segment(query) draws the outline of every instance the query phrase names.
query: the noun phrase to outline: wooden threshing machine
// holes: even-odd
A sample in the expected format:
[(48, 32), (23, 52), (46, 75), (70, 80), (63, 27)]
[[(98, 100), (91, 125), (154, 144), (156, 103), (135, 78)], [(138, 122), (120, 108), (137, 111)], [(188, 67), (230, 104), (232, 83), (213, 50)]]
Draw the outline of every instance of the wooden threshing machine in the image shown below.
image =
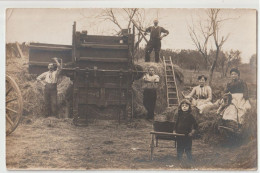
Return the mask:
[[(73, 82), (73, 115), (75, 122), (83, 121), (81, 119), (100, 116), (111, 119), (115, 118), (120, 120), (120, 115), (123, 115), (124, 119), (128, 114), (132, 115), (132, 87), (134, 71), (133, 58), (134, 35), (128, 30), (123, 30), (121, 36), (111, 36), (89, 35), (85, 32), (80, 32), (76, 31), (76, 23), (74, 21), (72, 37), (72, 45), (59, 45), (53, 44), (31, 43), (29, 53), (29, 72), (35, 74), (41, 74), (42, 72), (47, 71), (47, 67), (53, 57), (57, 57), (62, 59), (62, 73), (70, 78)], [(112, 112), (112, 117), (105, 117), (107, 116), (106, 112)], [(95, 115), (92, 110), (100, 113), (99, 115)]]

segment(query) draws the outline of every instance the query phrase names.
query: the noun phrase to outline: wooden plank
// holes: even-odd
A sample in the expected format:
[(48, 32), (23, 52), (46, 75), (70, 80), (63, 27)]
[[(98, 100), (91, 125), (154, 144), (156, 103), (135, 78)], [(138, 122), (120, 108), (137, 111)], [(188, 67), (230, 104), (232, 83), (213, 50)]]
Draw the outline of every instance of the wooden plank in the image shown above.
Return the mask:
[(126, 58), (104, 58), (90, 57), (79, 57), (79, 61), (88, 61), (103, 62), (128, 62), (128, 59)]
[(85, 44), (80, 44), (81, 47), (93, 48), (102, 49), (128, 49), (128, 45), (124, 45), (120, 44), (116, 45), (110, 45), (112, 44), (108, 45), (109, 44), (105, 45), (107, 44), (101, 44), (87, 43), (83, 43)]
[(59, 51), (70, 51), (73, 49), (69, 47), (64, 47), (50, 46), (45, 46), (33, 45), (29, 45), (29, 48), (32, 49), (44, 50)]
[[(47, 65), (51, 62), (43, 62), (33, 61), (29, 61), (29, 65), (38, 66), (49, 66)], [(74, 64), (71, 62), (69, 63), (63, 63), (63, 66), (66, 66)]]
[(151, 131), (150, 134), (158, 135), (162, 135), (173, 136), (186, 136), (184, 134), (180, 134), (173, 132), (173, 133), (159, 132)]
[(41, 46), (54, 47), (61, 47), (72, 48), (72, 46), (71, 45), (67, 45), (55, 44), (41, 43), (30, 43), (29, 47), (30, 46)]

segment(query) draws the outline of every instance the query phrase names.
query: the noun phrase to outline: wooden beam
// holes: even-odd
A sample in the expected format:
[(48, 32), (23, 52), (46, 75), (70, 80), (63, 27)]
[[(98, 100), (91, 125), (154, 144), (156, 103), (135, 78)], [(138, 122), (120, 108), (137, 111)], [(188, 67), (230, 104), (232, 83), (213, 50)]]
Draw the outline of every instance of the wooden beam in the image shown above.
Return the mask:
[(20, 43), (16, 42), (16, 46), (20, 57), (23, 58), (24, 58), (24, 56), (21, 49), (20, 48), (19, 44)]
[(79, 57), (79, 61), (88, 61), (103, 62), (128, 62), (128, 59), (126, 58), (106, 58), (92, 57)]
[(143, 34), (141, 29), (133, 19), (131, 20), (134, 25), (139, 31), (143, 38), (145, 39), (146, 43), (148, 43), (148, 41), (144, 34)]

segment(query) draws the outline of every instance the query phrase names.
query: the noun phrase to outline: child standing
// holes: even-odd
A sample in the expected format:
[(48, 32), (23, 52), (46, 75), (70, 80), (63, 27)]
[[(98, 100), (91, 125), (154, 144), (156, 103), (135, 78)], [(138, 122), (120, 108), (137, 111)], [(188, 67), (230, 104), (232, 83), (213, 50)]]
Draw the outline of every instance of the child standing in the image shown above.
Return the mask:
[(197, 123), (194, 117), (191, 113), (191, 104), (189, 100), (185, 99), (183, 99), (180, 104), (179, 106), (177, 115), (175, 117), (175, 121), (176, 123), (175, 128), (175, 132), (180, 134), (184, 134), (186, 136), (177, 136), (177, 156), (178, 160), (182, 160), (182, 156), (184, 152), (184, 150), (186, 154), (189, 161), (192, 161), (192, 155), (191, 151), (192, 145), (192, 137), (197, 129), (198, 127)]

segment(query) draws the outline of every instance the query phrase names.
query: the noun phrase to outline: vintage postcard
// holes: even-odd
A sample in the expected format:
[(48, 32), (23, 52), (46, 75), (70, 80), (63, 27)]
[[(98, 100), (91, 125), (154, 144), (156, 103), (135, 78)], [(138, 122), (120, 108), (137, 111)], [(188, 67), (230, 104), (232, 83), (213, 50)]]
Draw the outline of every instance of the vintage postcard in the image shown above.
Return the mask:
[(6, 103), (6, 169), (11, 170), (212, 170), (257, 170), (257, 9), (177, 8), (73, 8), (69, 9), (59, 8), (7, 8), (6, 13), (6, 65)]

